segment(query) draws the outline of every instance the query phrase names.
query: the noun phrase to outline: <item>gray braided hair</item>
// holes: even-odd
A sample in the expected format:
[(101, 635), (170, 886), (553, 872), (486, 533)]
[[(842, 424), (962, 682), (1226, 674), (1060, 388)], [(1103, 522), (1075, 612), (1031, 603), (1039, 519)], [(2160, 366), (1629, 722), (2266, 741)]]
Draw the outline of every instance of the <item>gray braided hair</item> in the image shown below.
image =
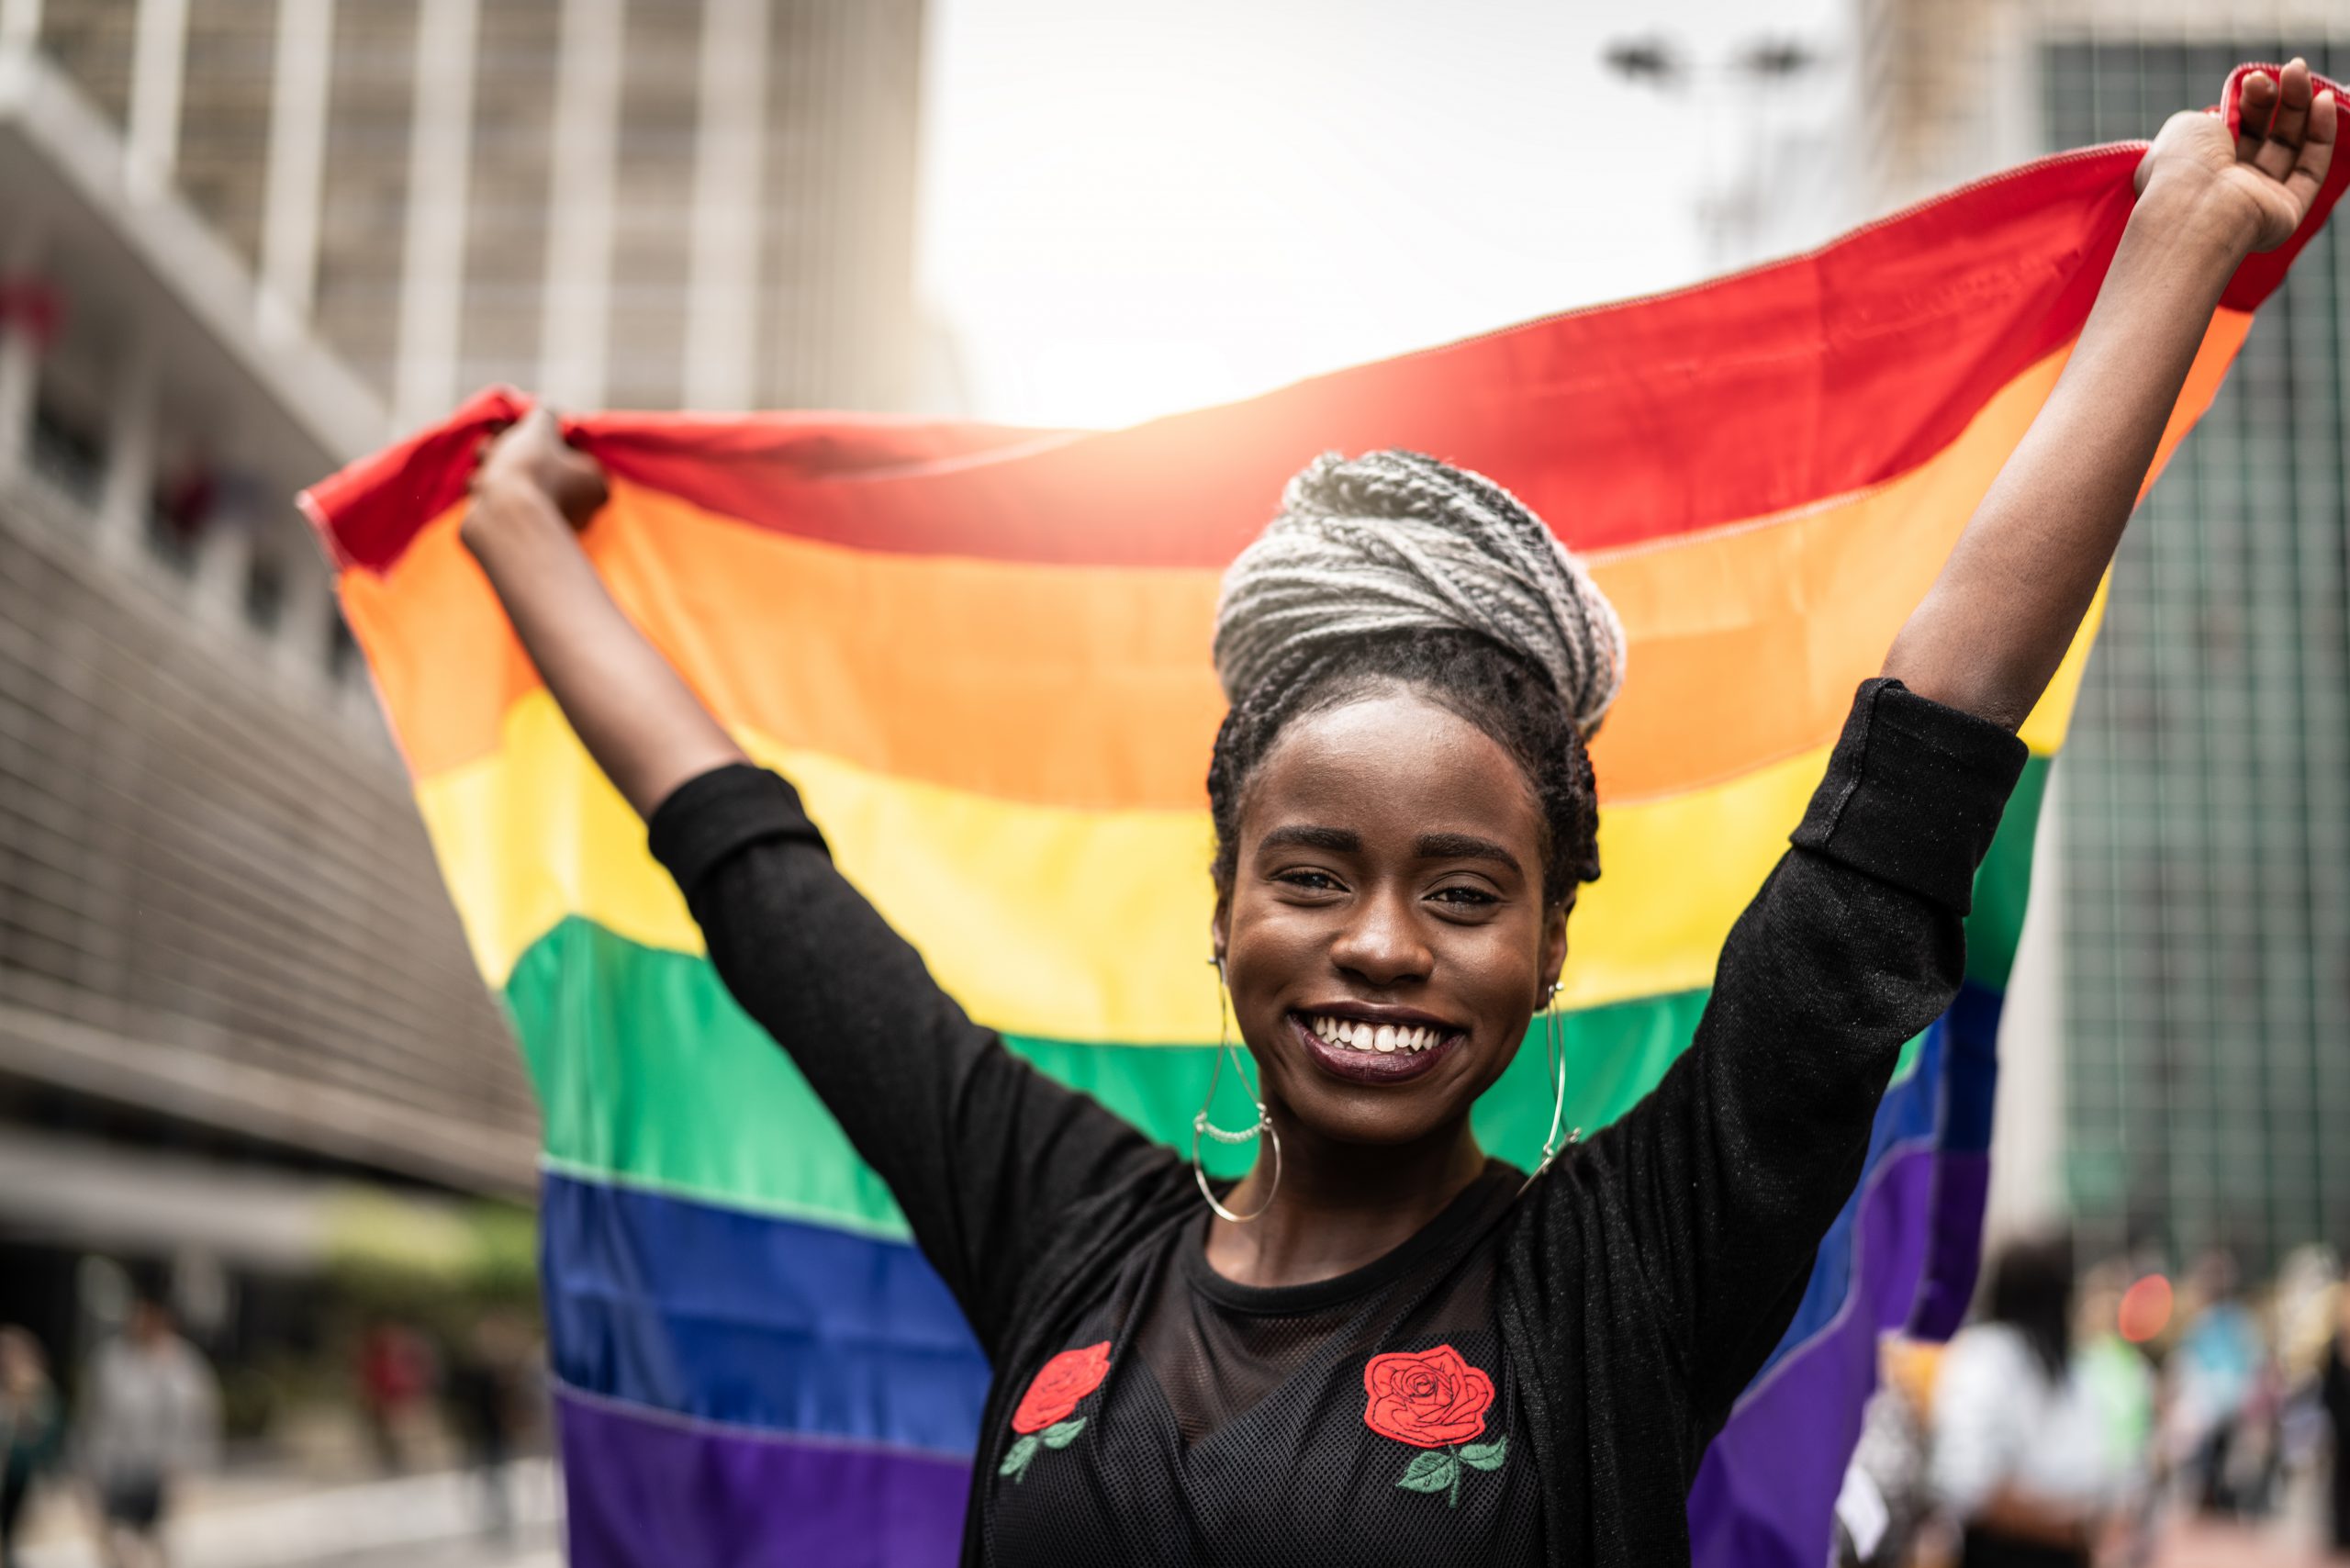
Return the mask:
[(1580, 563), (1523, 504), (1489, 479), (1416, 453), (1380, 450), (1348, 461), (1332, 454), (1318, 458), (1288, 483), (1280, 514), (1226, 571), (1218, 606), (1213, 655), (1227, 700), (1237, 705), (1273, 672), (1326, 648), (1371, 637), (1438, 631), (1476, 633), (1527, 660), (1546, 676), (1582, 735), (1593, 734), (1621, 688), (1627, 641), (1619, 618)]
[(1322, 457), (1289, 484), (1281, 514), (1226, 573), (1218, 610), (1214, 655), (1231, 705), (1217, 734), (1206, 781), (1217, 846), (1212, 871), (1220, 893), (1233, 889), (1247, 787), (1289, 723), (1384, 686), (1404, 686), (1481, 728), (1514, 757), (1541, 806), (1545, 895), (1561, 903), (1598, 873), (1596, 789), (1585, 739), (1610, 705), (1622, 681), (1626, 639), (1618, 619), (1579, 565), (1525, 507), (1491, 481), (1414, 453), (1384, 451), (1350, 461)]

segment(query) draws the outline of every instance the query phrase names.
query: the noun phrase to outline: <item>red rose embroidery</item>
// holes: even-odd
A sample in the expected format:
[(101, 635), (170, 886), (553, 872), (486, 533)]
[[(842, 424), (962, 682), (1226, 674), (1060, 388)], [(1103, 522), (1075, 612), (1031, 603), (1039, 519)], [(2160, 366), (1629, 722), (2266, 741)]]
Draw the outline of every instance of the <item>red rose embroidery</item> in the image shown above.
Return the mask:
[(1384, 1354), (1372, 1358), (1363, 1369), (1368, 1402), (1364, 1418), (1368, 1426), (1383, 1436), (1421, 1448), (1438, 1448), (1464, 1441), (1483, 1432), (1484, 1414), (1495, 1397), (1493, 1385), (1486, 1373), (1466, 1363), (1449, 1345), (1441, 1345), (1422, 1352)]
[(1105, 1341), (1086, 1348), (1060, 1352), (1045, 1364), (1030, 1385), (1011, 1420), (1014, 1431), (1024, 1434), (1035, 1433), (1066, 1418), (1081, 1400), (1100, 1385), (1108, 1372), (1110, 1342)]
[(1508, 1444), (1505, 1434), (1487, 1442), (1458, 1446), (1482, 1434), (1495, 1391), (1487, 1373), (1465, 1362), (1449, 1345), (1441, 1345), (1424, 1351), (1383, 1354), (1370, 1359), (1364, 1369), (1367, 1426), (1385, 1437), (1429, 1451), (1416, 1454), (1397, 1486), (1423, 1494), (1446, 1493), (1449, 1506), (1457, 1506), (1464, 1469), (1494, 1473), (1505, 1464)]
[(1075, 1440), (1088, 1424), (1085, 1417), (1069, 1419), (1078, 1404), (1100, 1385), (1108, 1372), (1110, 1342), (1105, 1341), (1081, 1349), (1064, 1351), (1050, 1359), (1035, 1376), (1012, 1417), (1012, 1427), (1021, 1435), (1006, 1452), (997, 1473), (1021, 1483), (1040, 1451), (1063, 1450)]

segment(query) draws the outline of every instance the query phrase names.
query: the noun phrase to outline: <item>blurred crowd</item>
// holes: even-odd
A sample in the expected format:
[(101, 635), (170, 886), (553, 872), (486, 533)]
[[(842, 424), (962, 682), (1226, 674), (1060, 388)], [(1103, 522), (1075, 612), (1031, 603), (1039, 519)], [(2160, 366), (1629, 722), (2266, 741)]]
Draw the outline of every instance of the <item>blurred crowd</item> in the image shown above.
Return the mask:
[(2320, 1496), (2323, 1547), (2350, 1562), (2350, 1292), (2333, 1256), (2316, 1248), (2297, 1252), (2259, 1289), (2248, 1288), (2225, 1254), (2206, 1255), (2180, 1281), (2132, 1260), (2111, 1260), (2077, 1274), (2071, 1241), (2051, 1236), (2012, 1241), (1990, 1259), (1974, 1321), (1943, 1346), (1892, 1337), (1882, 1343), (1882, 1377), (1837, 1506), (1835, 1562), (1844, 1568), (2119, 1568), (2154, 1562), (2166, 1527), (2187, 1516), (2224, 1519), (2267, 1532), (2290, 1496)]
[[(221, 1386), (207, 1356), (181, 1334), (164, 1303), (142, 1298), (88, 1359), (68, 1394), (38, 1338), (20, 1327), (0, 1325), (0, 1568), (16, 1568), (29, 1502), (38, 1486), (56, 1487), (79, 1502), (100, 1560), (114, 1568), (163, 1568), (167, 1523), (191, 1483), (217, 1466), (222, 1443)], [(385, 1473), (400, 1473), (452, 1450), (480, 1477), (484, 1529), (503, 1536), (513, 1523), (507, 1462), (536, 1435), (543, 1394), (539, 1345), (532, 1324), (518, 1314), (490, 1311), (462, 1336), (443, 1340), (397, 1318), (378, 1320), (360, 1335), (350, 1370), (350, 1397), (362, 1417), (374, 1461)]]

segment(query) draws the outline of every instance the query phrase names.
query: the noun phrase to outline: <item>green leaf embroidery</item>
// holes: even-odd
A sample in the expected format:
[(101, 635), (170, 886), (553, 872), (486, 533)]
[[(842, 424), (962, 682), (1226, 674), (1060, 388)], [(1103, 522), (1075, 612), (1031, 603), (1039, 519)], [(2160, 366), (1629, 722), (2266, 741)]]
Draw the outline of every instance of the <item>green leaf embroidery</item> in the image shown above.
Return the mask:
[(1505, 1434), (1490, 1443), (1471, 1445), (1460, 1450), (1459, 1457), (1465, 1463), (1480, 1471), (1492, 1472), (1501, 1468), (1506, 1457), (1507, 1439)]
[(1429, 1494), (1444, 1491), (1457, 1484), (1459, 1467), (1455, 1457), (1449, 1452), (1424, 1450), (1415, 1456), (1404, 1476), (1397, 1484), (1401, 1488)]
[(1024, 1436), (1008, 1451), (999, 1470), (999, 1475), (1011, 1475), (1016, 1482), (1024, 1480), (1024, 1473), (1039, 1449), (1039, 1439), (1034, 1436)]
[(1046, 1429), (1039, 1435), (1045, 1447), (1057, 1450), (1066, 1448), (1081, 1431), (1086, 1424), (1086, 1418), (1079, 1417), (1058, 1423)]

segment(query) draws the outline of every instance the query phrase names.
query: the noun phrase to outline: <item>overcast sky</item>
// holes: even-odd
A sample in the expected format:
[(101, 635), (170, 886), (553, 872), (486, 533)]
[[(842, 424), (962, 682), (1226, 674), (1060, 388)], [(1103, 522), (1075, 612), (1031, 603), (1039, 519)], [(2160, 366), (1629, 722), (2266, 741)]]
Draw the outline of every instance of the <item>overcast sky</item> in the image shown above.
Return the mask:
[(1610, 39), (1662, 31), (1718, 84), (1732, 50), (1767, 35), (1833, 40), (1840, 0), (1668, 0), (1651, 5), (1447, 0), (931, 0), (918, 281), (927, 307), (950, 332), (973, 415), (1019, 422), (1104, 426), (1248, 394), (1306, 375), (1576, 306), (1689, 282), (1703, 269), (1694, 198), (1740, 151), (1724, 90), (1674, 101), (1612, 77), (1600, 60)]

